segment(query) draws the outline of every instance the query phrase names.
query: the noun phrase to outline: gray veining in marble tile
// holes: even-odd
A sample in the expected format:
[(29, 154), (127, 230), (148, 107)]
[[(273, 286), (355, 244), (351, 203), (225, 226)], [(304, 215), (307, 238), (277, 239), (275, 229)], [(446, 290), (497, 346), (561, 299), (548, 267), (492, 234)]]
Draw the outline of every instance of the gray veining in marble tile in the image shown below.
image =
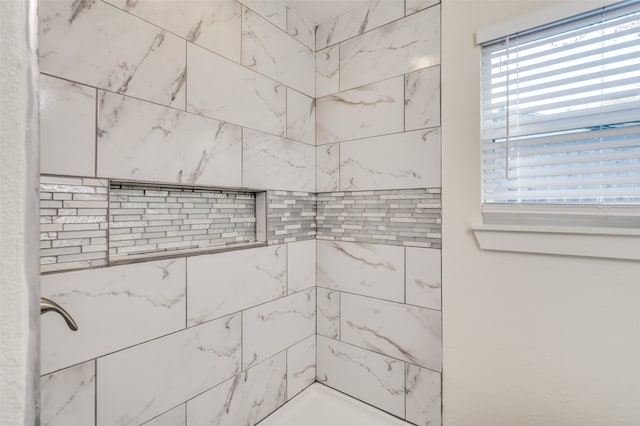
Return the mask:
[(339, 291), (318, 287), (317, 290), (317, 333), (330, 338), (339, 339), (340, 321), (340, 293)]
[(106, 177), (125, 179), (222, 186), (241, 186), (242, 136), (240, 127), (219, 121), (106, 92), (99, 92), (98, 115), (98, 175)]
[(441, 310), (441, 250), (414, 248), (408, 247), (406, 253), (406, 303), (421, 306), (432, 309)]
[(97, 426), (117, 425), (124, 426), (133, 426), (144, 422), (232, 377), (240, 371), (241, 339), (241, 316), (237, 314), (200, 325), (132, 348), (99, 358), (97, 368), (100, 373), (100, 377), (97, 383), (98, 404), (97, 409)]
[(187, 416), (189, 426), (229, 426), (254, 425), (286, 402), (287, 371), (286, 367), (286, 353), (284, 351), (246, 371), (187, 402)]
[[(40, 79), (39, 103), (40, 157), (41, 173), (86, 176), (95, 176), (95, 119), (96, 89), (41, 74)], [(75, 161), (68, 161), (71, 157)]]
[(286, 246), (281, 244), (273, 246), (191, 257), (187, 259), (188, 277), (188, 324), (193, 325), (248, 308), (284, 296), (286, 287)]
[(39, 63), (41, 72), (62, 77), (69, 80), (183, 109), (185, 100), (185, 54), (186, 42), (178, 37), (100, 1), (94, 0), (75, 1), (71, 0), (41, 1), (39, 5), (39, 28), (40, 32)]
[(442, 408), (441, 399), (441, 374), (436, 372), (413, 365), (407, 363), (406, 368), (406, 419), (411, 422), (419, 426), (441, 426), (441, 412)]
[(339, 188), (339, 168), (340, 170), (339, 156), (340, 144), (330, 144), (328, 145), (318, 146), (316, 152), (316, 188), (317, 192), (326, 192), (337, 191)]
[(286, 90), (285, 86), (244, 67), (190, 43), (187, 50), (188, 69), (187, 74), (187, 110), (198, 114), (275, 134), (284, 136), (286, 127)]
[(40, 414), (41, 420), (40, 426), (63, 426), (76, 425), (89, 426), (94, 425), (95, 395), (95, 361), (91, 360), (87, 362), (41, 377), (41, 410)]
[(341, 166), (340, 166), (341, 190), (393, 189), (435, 187), (441, 186), (440, 167), (440, 128), (415, 131), (352, 141), (342, 143), (340, 149)]
[(158, 1), (152, 0), (104, 0), (113, 5), (154, 24), (170, 31), (194, 43), (239, 63), (240, 59), (241, 35), (241, 6), (238, 2), (231, 0), (199, 1), (169, 0)]
[(285, 31), (287, 30), (286, 2), (282, 0), (238, 0), (248, 8), (281, 29)]
[(185, 259), (165, 260), (81, 271), (42, 275), (42, 295), (56, 301), (72, 315), (80, 326), (77, 332), (71, 332), (59, 316), (51, 314), (42, 317), (42, 343), (41, 372), (46, 373), (173, 332), (184, 327), (185, 299)]
[(242, 312), (243, 340), (243, 369), (248, 368), (268, 358), (307, 337), (315, 333), (316, 320), (315, 309), (316, 301), (314, 288), (260, 305)]
[(287, 88), (287, 138), (298, 141), (310, 144), (315, 146), (315, 132), (316, 114), (315, 107), (316, 103), (315, 99), (309, 97), (294, 90)]
[(299, 42), (252, 11), (245, 8), (243, 12), (242, 33), (242, 62), (245, 66), (310, 96), (315, 96), (315, 56), (313, 51)]
[(317, 98), (338, 92), (340, 90), (339, 83), (339, 46), (335, 45), (316, 52), (316, 96)]
[(317, 240), (317, 285), (331, 289), (345, 291), (400, 302), (404, 301), (404, 248), (396, 246)]
[(143, 424), (143, 426), (186, 426), (186, 404), (182, 404), (177, 407)]
[(440, 65), (405, 75), (405, 130), (407, 131), (430, 127), (435, 127), (440, 126)]
[(289, 294), (303, 290), (316, 285), (316, 239), (297, 242), (287, 244), (287, 285)]
[(316, 32), (316, 49), (320, 49), (335, 44), (362, 33), (402, 17), (404, 14), (404, 0), (375, 0), (358, 7), (319, 25)]
[(403, 77), (395, 78), (364, 86), (320, 98), (317, 101), (316, 141), (318, 145), (379, 135), (403, 131), (404, 99), (404, 82)]
[(440, 3), (440, 0), (405, 0), (406, 16)]
[(287, 349), (287, 399), (289, 400), (305, 389), (305, 388), (315, 382), (316, 374), (316, 336), (313, 335), (308, 338)]
[(326, 385), (353, 396), (376, 407), (400, 417), (404, 417), (404, 362), (381, 355), (318, 335), (317, 344), (317, 381)]
[(340, 88), (343, 90), (440, 64), (440, 7), (436, 6), (397, 21), (342, 43), (340, 49)]
[(308, 47), (313, 51), (315, 51), (315, 27), (306, 22), (303, 17), (296, 13), (291, 7), (287, 7), (287, 33)]
[(438, 311), (361, 296), (343, 293), (341, 297), (341, 340), (366, 349), (438, 371), (442, 369), (442, 350), (441, 313)]
[(255, 189), (274, 189), (296, 191), (315, 191), (315, 147), (310, 145), (244, 128), (243, 133), (243, 185)]

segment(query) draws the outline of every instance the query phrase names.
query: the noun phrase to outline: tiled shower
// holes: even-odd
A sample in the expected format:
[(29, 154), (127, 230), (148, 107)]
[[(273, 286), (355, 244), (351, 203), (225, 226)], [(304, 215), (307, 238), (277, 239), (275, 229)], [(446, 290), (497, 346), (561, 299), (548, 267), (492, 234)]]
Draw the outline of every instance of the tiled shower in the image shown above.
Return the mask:
[(419, 426), (441, 424), (442, 337), (441, 332), (440, 5), (434, 0), (374, 0), (313, 28), (286, 3), (276, 0), (140, 1), (122, 0), (40, 0), (41, 244), (42, 295), (56, 301), (74, 317), (80, 329), (73, 333), (57, 315), (42, 316), (41, 424), (73, 426), (150, 425), (157, 426), (254, 425), (317, 381)]

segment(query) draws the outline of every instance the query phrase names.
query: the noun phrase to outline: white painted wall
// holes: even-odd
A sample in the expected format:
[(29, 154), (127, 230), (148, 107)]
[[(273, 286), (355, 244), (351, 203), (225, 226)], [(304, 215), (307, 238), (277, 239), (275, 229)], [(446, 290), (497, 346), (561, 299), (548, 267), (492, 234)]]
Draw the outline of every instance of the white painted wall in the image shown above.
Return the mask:
[[(525, 16), (546, 7), (556, 5), (559, 1), (473, 1), (443, 0), (443, 88), (443, 218), (443, 304), (444, 368), (443, 379), (444, 425), (455, 425), (640, 425), (640, 262), (486, 252), (479, 249), (468, 226), (480, 222), (480, 190), (479, 79), (480, 49), (474, 46), (474, 33), (478, 28), (506, 19)], [(586, 4), (592, 0), (568, 2)]]
[(38, 164), (36, 106), (35, 41), (34, 30), (35, 4), (30, 1), (4, 1), (0, 2), (0, 181), (0, 425), (39, 425), (37, 412), (38, 348), (38, 320), (37, 301), (39, 294), (38, 245), (38, 209), (37, 182)]

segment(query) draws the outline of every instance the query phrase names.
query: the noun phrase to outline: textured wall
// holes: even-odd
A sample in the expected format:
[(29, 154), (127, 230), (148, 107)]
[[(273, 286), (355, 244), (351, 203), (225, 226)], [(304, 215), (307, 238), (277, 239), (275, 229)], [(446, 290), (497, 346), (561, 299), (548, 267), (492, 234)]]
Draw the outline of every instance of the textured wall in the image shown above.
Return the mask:
[(39, 293), (39, 283), (37, 267), (37, 211), (38, 132), (36, 104), (37, 85), (35, 1), (2, 1), (0, 5), (0, 108), (2, 112), (0, 119), (0, 348), (0, 425), (38, 425), (37, 389), (38, 363), (38, 320), (37, 301)]
[[(254, 424), (315, 380), (315, 225), (315, 104), (313, 39), (302, 22), (280, 2), (264, 2), (210, 1), (40, 1), (41, 73), (42, 173), (50, 180), (106, 184), (106, 179), (269, 190), (273, 224), (268, 246), (214, 254), (194, 255), (115, 266), (87, 268), (105, 247), (84, 248), (105, 243), (84, 232), (106, 231), (69, 226), (80, 245), (53, 248), (54, 239), (42, 242), (48, 254), (83, 263), (84, 270), (48, 273), (42, 277), (42, 292), (69, 310), (79, 324), (78, 333), (69, 331), (59, 317), (50, 314), (42, 318), (42, 424), (96, 426), (149, 424), (167, 426), (210, 424)], [(45, 217), (104, 217), (104, 200), (56, 191), (53, 184), (42, 195), (50, 198)], [(120, 200), (112, 199), (111, 212), (119, 224), (141, 212), (120, 217)], [(176, 236), (163, 235), (161, 244), (173, 244)], [(56, 223), (50, 223), (50, 232), (66, 232)], [(254, 209), (237, 207), (238, 217)], [(107, 235), (113, 245), (122, 233)], [(94, 226), (88, 218), (84, 227)]]
[(606, 1), (506, 1), (443, 1), (443, 181), (447, 183), (443, 193), (443, 275), (447, 283), (443, 286), (444, 338), (444, 420), (447, 425), (615, 425), (640, 424), (640, 367), (637, 361), (640, 357), (640, 313), (638, 309), (640, 264), (636, 262), (548, 255), (480, 251), (469, 226), (481, 223), (480, 102), (480, 48), (474, 45), (474, 34), (478, 29), (511, 20), (521, 25), (538, 18), (553, 21), (577, 13), (602, 6)]
[(319, 25), (316, 34), (316, 88), (318, 94), (316, 120), (318, 210), (317, 272), (318, 314), (317, 380), (413, 423), (421, 425), (438, 425), (441, 421), (442, 340), (440, 251), (442, 223), (440, 165), (440, 7), (437, 1), (373, 1)]

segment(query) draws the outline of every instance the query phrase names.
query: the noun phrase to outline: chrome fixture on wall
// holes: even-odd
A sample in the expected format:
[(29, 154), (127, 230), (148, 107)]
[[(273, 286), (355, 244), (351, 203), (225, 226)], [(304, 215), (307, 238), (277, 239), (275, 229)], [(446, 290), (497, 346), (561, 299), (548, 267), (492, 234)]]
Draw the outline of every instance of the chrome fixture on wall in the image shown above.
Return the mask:
[(56, 303), (49, 299), (41, 297), (40, 304), (40, 313), (43, 314), (47, 312), (52, 311), (57, 313), (63, 317), (69, 328), (73, 331), (78, 331), (78, 326), (74, 320), (66, 310)]

